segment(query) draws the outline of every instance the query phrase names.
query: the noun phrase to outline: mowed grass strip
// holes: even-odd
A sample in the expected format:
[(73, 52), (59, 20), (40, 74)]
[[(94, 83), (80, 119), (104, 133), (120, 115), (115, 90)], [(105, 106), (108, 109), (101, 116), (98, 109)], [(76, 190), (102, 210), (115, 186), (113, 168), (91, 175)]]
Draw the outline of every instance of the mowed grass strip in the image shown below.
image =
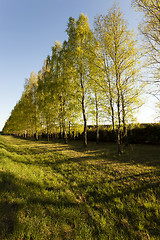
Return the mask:
[(118, 156), (116, 145), (112, 144), (100, 144), (90, 143), (86, 149), (83, 149), (81, 142), (70, 142), (67, 146), (60, 141), (48, 142), (38, 142), (20, 139), (9, 136), (0, 136), (0, 239), (11, 239), (15, 240), (26, 239), (81, 239), (85, 240), (94, 239), (160, 239), (160, 146), (139, 145), (129, 146), (125, 148), (122, 156)]

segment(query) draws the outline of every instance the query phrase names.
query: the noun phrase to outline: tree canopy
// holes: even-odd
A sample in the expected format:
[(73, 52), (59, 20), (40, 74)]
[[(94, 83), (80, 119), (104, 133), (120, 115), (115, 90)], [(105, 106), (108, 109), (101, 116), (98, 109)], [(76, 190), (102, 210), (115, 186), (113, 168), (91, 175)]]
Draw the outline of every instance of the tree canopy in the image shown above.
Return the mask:
[(140, 97), (142, 88), (142, 84), (138, 81), (140, 64), (137, 43), (133, 32), (128, 29), (128, 25), (120, 9), (114, 5), (105, 15), (96, 16), (94, 24), (94, 29), (90, 29), (88, 18), (82, 13), (77, 20), (71, 17), (69, 19), (66, 31), (69, 38), (62, 43), (56, 41), (52, 49), (52, 54), (45, 59), (44, 64), (38, 74), (32, 72), (29, 80), (26, 80), (24, 91), (20, 100), (16, 105), (12, 112), (3, 129), (4, 133), (14, 134), (32, 137), (38, 139), (38, 136), (44, 133), (48, 135), (48, 141), (51, 136), (64, 138), (67, 144), (67, 137), (73, 135), (83, 130), (84, 141), (84, 145), (87, 146), (87, 123), (97, 126), (97, 143), (99, 135), (99, 124), (101, 120), (112, 125), (112, 129), (117, 133), (117, 139), (120, 153), (120, 146), (121, 138), (127, 135), (127, 123), (133, 122), (134, 110), (141, 104)]

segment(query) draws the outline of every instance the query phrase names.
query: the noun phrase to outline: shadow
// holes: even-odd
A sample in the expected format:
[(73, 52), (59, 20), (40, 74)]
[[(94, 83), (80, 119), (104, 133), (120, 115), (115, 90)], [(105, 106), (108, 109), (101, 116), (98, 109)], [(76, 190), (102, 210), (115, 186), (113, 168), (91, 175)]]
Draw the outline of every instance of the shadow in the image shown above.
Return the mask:
[[(98, 159), (102, 159), (107, 161), (111, 163), (114, 162), (120, 162), (128, 164), (140, 164), (148, 166), (153, 166), (160, 167), (160, 149), (158, 146), (150, 145), (138, 145), (132, 144), (134, 145), (123, 146), (123, 153), (120, 157), (117, 153), (117, 145), (113, 143), (103, 143), (97, 144), (93, 142), (89, 142), (87, 148), (84, 148), (82, 142), (78, 140), (72, 141), (66, 144), (61, 140), (54, 140), (47, 142), (42, 140), (38, 141), (28, 140), (16, 138), (16, 146), (12, 146), (8, 144), (1, 143), (1, 146), (5, 149), (10, 152), (14, 152), (20, 155), (36, 155), (48, 153), (52, 154), (56, 153), (66, 155), (66, 159), (69, 159), (65, 151), (72, 151), (72, 153), (75, 157), (75, 161), (83, 161), (91, 158)], [(87, 156), (80, 157), (81, 153)], [(74, 156), (70, 160), (70, 161), (74, 160)], [(22, 143), (26, 143), (22, 146), (21, 148)], [(18, 143), (20, 146), (18, 149)], [(76, 156), (79, 153), (79, 157)]]
[[(26, 181), (16, 177), (12, 174), (4, 171), (0, 171), (0, 239), (34, 239), (34, 234), (36, 234), (36, 240), (39, 232), (42, 227), (38, 227), (34, 222), (35, 217), (39, 223), (43, 222), (44, 212), (45, 214), (45, 218), (47, 219), (53, 218), (53, 221), (57, 219), (57, 212), (59, 212), (58, 216), (60, 219), (62, 213), (61, 210), (62, 206), (65, 209), (70, 208), (74, 209), (78, 211), (79, 207), (77, 202), (69, 199), (67, 193), (61, 189), (54, 188), (50, 189), (44, 185), (43, 188), (40, 184), (30, 181)], [(28, 226), (32, 222), (30, 229), (23, 230), (26, 225), (26, 221), (29, 221)], [(57, 195), (58, 193), (58, 199), (53, 198), (54, 194)], [(55, 215), (53, 211), (49, 211), (49, 208), (54, 209)], [(22, 238), (18, 238), (21, 233), (23, 236)], [(66, 194), (62, 194), (60, 191), (64, 192)], [(35, 233), (31, 232), (33, 228)], [(49, 195), (49, 193), (53, 193), (53, 195)], [(63, 219), (64, 223), (67, 219)], [(20, 216), (23, 216), (22, 220)], [(46, 219), (46, 224), (48, 224), (47, 221)], [(54, 227), (52, 231), (54, 232)], [(63, 228), (61, 231), (63, 232)]]
[(21, 208), (22, 209), (24, 207), (24, 203), (20, 202), (22, 203), (19, 202), (15, 199), (11, 199), (12, 193), (16, 193), (16, 195), (19, 191), (23, 191), (23, 189), (18, 185), (16, 183), (15, 176), (10, 173), (0, 171), (0, 236), (1, 238), (0, 239), (8, 239), (13, 233), (16, 225), (18, 225), (18, 221), (17, 214)]
[[(9, 148), (7, 144), (2, 144), (2, 148), (6, 148), (7, 151), (17, 153), (10, 156), (12, 162), (23, 164), (29, 167), (35, 166), (45, 173), (43, 181), (38, 180), (34, 182), (19, 178), (8, 172), (0, 171), (0, 234), (0, 239), (10, 239), (15, 234), (17, 230), (24, 229), (23, 225), (27, 222), (33, 221), (31, 228), (35, 229), (36, 235), (43, 224), (34, 223), (35, 218), (40, 223), (47, 219), (45, 224), (56, 225), (62, 225), (67, 223), (70, 227), (70, 235), (66, 238), (66, 230), (60, 227), (59, 239), (73, 239), (76, 229), (75, 222), (78, 215), (79, 219), (77, 225), (78, 230), (81, 221), (88, 227), (92, 225), (92, 237), (99, 240), (102, 233), (107, 235), (107, 231), (100, 223), (100, 219), (106, 217), (109, 211), (115, 227), (119, 228), (119, 226), (124, 230), (138, 232), (136, 223), (140, 221), (139, 211), (147, 219), (146, 228), (153, 238), (156, 233), (160, 237), (159, 227), (160, 225), (160, 218), (152, 207), (146, 210), (143, 204), (137, 203), (138, 199), (146, 200), (153, 192), (158, 202), (160, 198), (160, 174), (159, 149), (152, 146), (129, 146), (124, 149), (124, 153), (121, 157), (116, 153), (117, 149), (115, 144), (103, 144), (97, 145), (91, 144), (85, 149), (76, 142), (65, 145), (60, 143), (50, 144), (36, 142), (30, 146), (23, 146), (18, 149), (14, 146)], [(133, 166), (132, 170), (121, 172), (115, 167), (117, 163), (125, 168)], [(132, 228), (121, 222), (121, 218), (128, 218), (132, 226)], [(51, 235), (51, 239), (56, 239), (55, 235), (55, 228), (50, 230)], [(56, 178), (47, 179), (48, 170)], [(56, 188), (54, 180), (62, 182)], [(121, 201), (123, 208), (118, 207), (117, 201)], [(20, 213), (24, 218), (24, 223), (20, 222)], [(72, 157), (67, 156), (67, 151), (72, 151)], [(33, 233), (27, 233), (31, 237)], [(148, 166), (152, 168), (142, 168)], [(50, 224), (48, 219), (52, 219)], [(134, 239), (144, 239), (136, 237)], [(96, 219), (96, 213), (99, 218)], [(147, 211), (149, 212), (147, 217)]]

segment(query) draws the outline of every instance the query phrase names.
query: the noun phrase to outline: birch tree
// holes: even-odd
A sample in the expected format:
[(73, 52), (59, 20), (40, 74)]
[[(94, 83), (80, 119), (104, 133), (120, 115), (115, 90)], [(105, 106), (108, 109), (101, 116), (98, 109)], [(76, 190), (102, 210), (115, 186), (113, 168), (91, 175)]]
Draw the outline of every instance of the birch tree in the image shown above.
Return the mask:
[[(98, 84), (102, 92), (104, 92), (107, 99), (108, 99), (107, 106), (108, 104), (107, 108), (110, 110), (108, 112), (111, 117), (111, 119), (113, 131), (115, 131), (115, 107), (114, 109), (115, 101), (115, 97), (114, 93), (115, 85), (113, 80), (114, 76), (113, 69), (113, 64), (110, 56), (108, 50), (108, 44), (109, 38), (107, 42), (106, 39), (106, 33), (107, 29), (105, 25), (105, 20), (104, 22), (103, 16), (98, 16), (95, 20), (94, 24), (95, 32), (94, 30), (96, 40), (98, 42), (96, 50), (97, 54), (96, 55), (97, 58), (95, 66), (100, 77), (100, 82), (99, 80)], [(108, 120), (108, 117), (105, 118)]]
[(52, 86), (53, 88), (53, 85), (51, 79), (52, 78), (50, 66), (50, 57), (48, 56), (49, 57), (45, 60), (44, 65), (42, 69), (42, 71), (39, 71), (38, 76), (38, 90), (37, 88), (38, 94), (38, 104), (40, 112), (40, 119), (43, 131), (46, 131), (48, 141), (49, 141), (49, 137), (52, 132), (52, 130), (54, 127), (54, 121), (57, 115), (57, 105), (56, 98), (54, 98), (53, 91)]
[[(99, 16), (96, 21), (96, 30), (100, 36), (101, 39), (102, 57), (104, 64), (104, 69), (106, 74), (107, 82), (108, 93), (110, 101), (110, 105), (112, 112), (112, 118), (116, 111), (117, 132), (117, 138), (118, 152), (121, 153), (121, 129), (123, 126), (123, 133), (126, 133), (126, 124), (129, 119), (129, 115), (133, 115), (134, 105), (140, 103), (138, 98), (141, 92), (141, 85), (137, 82), (138, 72), (138, 68), (137, 64), (139, 59), (138, 50), (136, 47), (136, 41), (134, 40), (134, 36), (132, 32), (128, 30), (127, 24), (119, 8), (114, 5), (108, 12), (108, 14), (103, 16)], [(113, 119), (112, 122), (113, 125)]]
[(25, 103), (29, 105), (25, 107), (24, 108), (25, 111), (27, 108), (27, 112), (26, 115), (28, 115), (30, 128), (32, 128), (32, 132), (33, 138), (35, 133), (36, 139), (37, 141), (38, 139), (38, 132), (40, 127), (39, 116), (38, 101), (37, 96), (38, 78), (36, 73), (32, 71), (28, 80), (26, 78), (25, 89), (25, 97), (26, 101)]
[(71, 60), (75, 70), (75, 79), (77, 87), (77, 97), (79, 100), (81, 105), (83, 118), (84, 132), (84, 145), (87, 146), (87, 105), (86, 100), (87, 96), (88, 84), (88, 64), (89, 50), (88, 52), (90, 42), (92, 38), (92, 33), (89, 26), (88, 17), (83, 14), (82, 13), (77, 21), (75, 19), (71, 18), (70, 17), (67, 30), (68, 36), (68, 41)]

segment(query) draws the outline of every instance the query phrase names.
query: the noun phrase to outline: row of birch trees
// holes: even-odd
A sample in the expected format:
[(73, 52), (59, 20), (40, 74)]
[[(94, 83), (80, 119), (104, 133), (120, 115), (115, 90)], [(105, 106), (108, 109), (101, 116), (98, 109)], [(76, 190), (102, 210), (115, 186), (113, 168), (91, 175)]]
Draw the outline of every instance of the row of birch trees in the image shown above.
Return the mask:
[(133, 120), (135, 115), (135, 111), (141, 104), (141, 99), (140, 97), (144, 87), (140, 78), (140, 50), (137, 46), (136, 36), (133, 32), (129, 30), (126, 22), (120, 9), (114, 5), (105, 15), (96, 16), (94, 23), (94, 30), (91, 30), (87, 16), (81, 14), (77, 20), (71, 17), (69, 19), (66, 31), (68, 35), (68, 39), (62, 43), (56, 42), (52, 49), (52, 54), (45, 59), (43, 67), (37, 74), (32, 72), (29, 79), (26, 80), (23, 94), (21, 98), (14, 108), (3, 129), (4, 133), (14, 134), (26, 136), (33, 136), (37, 139), (42, 133), (46, 133), (49, 140), (49, 136), (63, 136), (67, 143), (67, 137), (79, 130), (83, 127), (84, 145), (87, 146), (87, 124), (95, 125), (97, 130), (97, 142), (99, 142), (99, 125), (101, 121), (111, 124), (117, 140), (119, 154), (121, 151), (121, 136), (125, 137), (127, 134), (127, 124)]

